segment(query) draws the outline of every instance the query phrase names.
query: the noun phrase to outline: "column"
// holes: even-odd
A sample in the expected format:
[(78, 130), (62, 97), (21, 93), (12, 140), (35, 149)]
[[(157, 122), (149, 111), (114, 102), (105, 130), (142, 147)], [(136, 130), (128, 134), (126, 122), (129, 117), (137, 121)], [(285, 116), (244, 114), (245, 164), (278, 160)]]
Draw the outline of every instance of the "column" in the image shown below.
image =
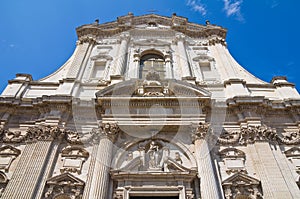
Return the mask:
[(200, 178), (200, 187), (201, 197), (205, 199), (208, 198), (223, 198), (223, 194), (221, 194), (220, 185), (219, 187), (218, 179), (216, 176), (215, 171), (211, 157), (210, 152), (208, 141), (208, 140), (204, 138), (210, 135), (207, 135), (207, 134), (209, 127), (207, 124), (200, 124), (194, 131), (192, 135), (193, 135), (194, 142), (195, 146), (195, 153), (198, 169), (198, 174)]
[(117, 125), (118, 124), (111, 124), (107, 123), (107, 124), (102, 125), (99, 130), (99, 140), (98, 149), (96, 155), (95, 165), (91, 182), (92, 188), (91, 186), (89, 195), (85, 194), (85, 198), (90, 198), (105, 199), (110, 198), (106, 195), (108, 194), (110, 179), (110, 173), (112, 156), (113, 148), (113, 143), (115, 139), (117, 136), (119, 129)]
[(178, 52), (180, 60), (180, 65), (182, 72), (182, 77), (191, 77), (191, 73), (188, 61), (188, 58), (186, 53), (185, 44), (184, 46), (185, 37), (181, 34), (177, 35), (176, 38), (178, 48)]
[(165, 62), (166, 72), (165, 79), (173, 79), (172, 67), (171, 62), (171, 57), (169, 53), (165, 55)]
[(123, 34), (120, 36), (121, 42), (120, 47), (118, 53), (118, 54), (115, 61), (115, 66), (114, 75), (122, 75), (125, 68), (126, 63), (125, 62), (126, 60), (127, 48), (129, 37), (129, 35), (127, 34)]

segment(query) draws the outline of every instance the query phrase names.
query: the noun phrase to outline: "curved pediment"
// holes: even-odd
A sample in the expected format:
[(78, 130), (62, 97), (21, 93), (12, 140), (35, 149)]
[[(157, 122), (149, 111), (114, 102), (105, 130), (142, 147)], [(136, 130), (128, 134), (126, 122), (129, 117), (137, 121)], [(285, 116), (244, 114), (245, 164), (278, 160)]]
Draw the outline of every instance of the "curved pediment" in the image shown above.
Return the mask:
[(127, 13), (129, 14), (125, 16), (118, 17), (116, 21), (106, 23), (102, 24), (98, 24), (98, 22), (91, 24), (81, 26), (76, 29), (79, 40), (82, 40), (90, 36), (101, 37), (112, 36), (118, 34), (122, 32), (140, 28), (143, 29), (147, 28), (154, 29), (152, 28), (169, 29), (183, 33), (188, 36), (196, 38), (208, 38), (212, 36), (216, 36), (225, 39), (227, 30), (219, 26), (208, 24), (210, 25), (201, 25), (189, 22), (187, 18), (178, 16), (173, 13), (172, 17), (168, 17), (152, 14), (139, 16), (135, 16), (131, 13)]
[(114, 85), (112, 85), (96, 93), (96, 98), (107, 97), (144, 97), (142, 98), (149, 97), (189, 97), (206, 98), (210, 98), (211, 94), (210, 92), (202, 88), (196, 86), (192, 84), (187, 83), (183, 81), (175, 80), (155, 81), (157, 80), (127, 80), (129, 81), (124, 81)]

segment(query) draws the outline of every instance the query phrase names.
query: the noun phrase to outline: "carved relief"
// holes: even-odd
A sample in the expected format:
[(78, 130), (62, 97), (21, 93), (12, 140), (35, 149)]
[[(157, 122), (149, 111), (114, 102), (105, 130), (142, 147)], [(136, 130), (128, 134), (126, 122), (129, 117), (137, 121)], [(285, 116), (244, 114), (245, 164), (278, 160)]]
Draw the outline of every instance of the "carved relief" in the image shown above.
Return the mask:
[(244, 198), (249, 198), (258, 199), (263, 198), (262, 193), (262, 191), (260, 181), (254, 178), (242, 173), (238, 172), (225, 180), (222, 183), (225, 198), (227, 199)]
[(4, 169), (7, 173), (8, 171), (10, 166), (14, 159), (15, 159), (20, 155), (21, 151), (18, 149), (8, 145), (0, 148), (0, 169)]
[(81, 171), (83, 163), (88, 159), (89, 155), (89, 153), (84, 149), (80, 147), (76, 146), (67, 146), (62, 150), (61, 155), (63, 162), (63, 166), (60, 170), (62, 173), (67, 172), (76, 173), (81, 174)]
[(125, 158), (121, 161), (119, 163), (120, 170), (125, 171), (148, 171), (160, 172), (183, 171), (190, 171), (187, 167), (192, 165), (187, 165), (188, 160), (186, 156), (172, 145), (166, 143), (160, 140), (152, 140), (148, 141), (143, 141), (137, 146), (131, 150), (126, 152)]
[(55, 198), (53, 199), (59, 198), (82, 199), (82, 196), (85, 184), (82, 180), (79, 179), (68, 173), (65, 173), (58, 176), (53, 177), (47, 180), (45, 191), (44, 198)]

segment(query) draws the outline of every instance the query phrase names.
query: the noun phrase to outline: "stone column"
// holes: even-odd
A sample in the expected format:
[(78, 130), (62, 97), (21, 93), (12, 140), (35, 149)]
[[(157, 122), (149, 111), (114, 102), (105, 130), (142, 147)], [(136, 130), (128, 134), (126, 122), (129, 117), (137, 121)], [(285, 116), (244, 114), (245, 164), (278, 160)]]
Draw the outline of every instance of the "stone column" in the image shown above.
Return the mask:
[(96, 157), (94, 164), (95, 164), (91, 181), (91, 186), (90, 191), (88, 195), (85, 195), (85, 198), (90, 198), (105, 199), (110, 198), (106, 195), (108, 194), (110, 179), (110, 173), (112, 156), (113, 148), (113, 143), (115, 139), (117, 136), (119, 129), (117, 125), (118, 124), (111, 124), (107, 123), (100, 127), (99, 133), (99, 140), (98, 149), (96, 155), (95, 153)]
[(178, 48), (178, 52), (180, 60), (180, 67), (182, 71), (182, 77), (191, 77), (191, 73), (188, 61), (188, 59), (184, 43), (185, 39), (185, 38), (182, 34), (178, 34), (176, 37), (177, 44)]
[(120, 36), (121, 42), (120, 47), (118, 53), (118, 54), (115, 61), (115, 66), (114, 75), (122, 75), (125, 68), (126, 62), (125, 64), (126, 59), (127, 49), (128, 44), (129, 36), (128, 34), (123, 34)]
[(165, 56), (165, 62), (166, 72), (165, 79), (172, 79), (173, 77), (172, 68), (171, 61), (171, 57), (169, 53), (168, 52)]
[(198, 172), (198, 174), (200, 178), (200, 187), (201, 197), (204, 198), (223, 198), (223, 195), (221, 194), (220, 187), (218, 183), (218, 178), (217, 178), (213, 167), (213, 163), (211, 158), (209, 145), (208, 140), (204, 138), (208, 136), (207, 133), (209, 129), (209, 125), (200, 123), (200, 124), (197, 128), (193, 129), (193, 133), (192, 136), (194, 141), (195, 147), (195, 154), (197, 162)]

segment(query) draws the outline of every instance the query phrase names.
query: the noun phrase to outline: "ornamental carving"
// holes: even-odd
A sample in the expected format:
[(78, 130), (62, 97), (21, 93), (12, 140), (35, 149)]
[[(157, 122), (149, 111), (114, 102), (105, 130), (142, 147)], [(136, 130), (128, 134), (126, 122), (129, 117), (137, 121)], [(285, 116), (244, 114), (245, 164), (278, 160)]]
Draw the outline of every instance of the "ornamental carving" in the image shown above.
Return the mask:
[(85, 184), (83, 181), (69, 173), (65, 173), (58, 176), (55, 176), (47, 180), (44, 194), (44, 198), (50, 199), (55, 198), (64, 198), (81, 199), (82, 197), (83, 192)]
[(263, 141), (272, 140), (276, 140), (277, 136), (276, 131), (269, 127), (263, 126), (255, 126), (253, 127), (249, 126), (251, 127), (241, 128), (241, 132), (240, 136), (239, 143), (243, 145), (246, 144), (254, 143), (256, 141)]
[(196, 125), (192, 125), (192, 140), (193, 142), (199, 139), (204, 139), (209, 130), (210, 126), (209, 123), (201, 123), (200, 121), (199, 125), (195, 126)]

